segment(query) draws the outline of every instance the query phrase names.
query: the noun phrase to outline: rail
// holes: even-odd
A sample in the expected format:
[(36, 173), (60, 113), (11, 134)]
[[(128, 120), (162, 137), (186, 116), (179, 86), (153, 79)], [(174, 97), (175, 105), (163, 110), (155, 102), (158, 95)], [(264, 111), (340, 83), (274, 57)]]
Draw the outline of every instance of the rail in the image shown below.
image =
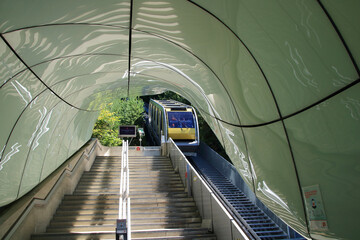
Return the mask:
[(244, 226), (239, 224), (233, 217), (230, 211), (224, 207), (223, 203), (211, 188), (206, 181), (192, 165), (171, 138), (166, 144), (167, 152), (169, 155), (175, 171), (179, 172), (181, 179), (185, 186), (189, 196), (193, 197), (199, 209), (199, 212), (203, 220), (203, 226), (214, 232), (220, 239), (234, 239), (249, 240), (254, 238), (252, 236)]
[(121, 163), (120, 177), (119, 208), (119, 213), (118, 218), (116, 224), (116, 239), (131, 240), (131, 226), (130, 209), (129, 186), (129, 169), (128, 156), (129, 150), (128, 145), (128, 141), (124, 141), (122, 146)]

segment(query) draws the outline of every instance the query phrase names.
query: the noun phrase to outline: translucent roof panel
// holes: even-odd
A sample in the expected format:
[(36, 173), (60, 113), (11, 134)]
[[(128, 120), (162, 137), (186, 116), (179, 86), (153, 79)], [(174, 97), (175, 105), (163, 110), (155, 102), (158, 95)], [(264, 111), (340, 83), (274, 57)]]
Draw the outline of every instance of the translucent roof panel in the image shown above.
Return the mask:
[[(355, 239), (360, 185), (360, 86), (360, 25), (360, 3), (356, 0), (339, 1), (237, 0), (194, 0), (190, 1), (168, 0), (157, 1), (151, 0), (78, 0), (48, 1), (2, 0), (0, 7), (0, 206), (4, 206), (21, 197), (49, 175), (89, 139), (103, 99), (115, 96), (122, 97), (158, 94), (170, 90), (182, 95), (195, 106), (213, 130), (245, 182), (268, 208), (298, 232), (308, 237), (317, 238)], [(307, 189), (318, 189), (323, 201), (324, 213), (319, 220), (308, 202)]]

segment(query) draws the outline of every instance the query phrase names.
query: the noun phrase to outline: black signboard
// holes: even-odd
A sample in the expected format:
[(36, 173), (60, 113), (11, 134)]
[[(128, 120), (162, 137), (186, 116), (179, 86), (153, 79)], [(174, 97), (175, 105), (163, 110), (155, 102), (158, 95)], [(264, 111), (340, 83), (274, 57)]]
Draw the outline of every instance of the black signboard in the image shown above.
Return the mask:
[(127, 137), (136, 137), (136, 126), (134, 125), (124, 125), (119, 127), (119, 136), (120, 138)]

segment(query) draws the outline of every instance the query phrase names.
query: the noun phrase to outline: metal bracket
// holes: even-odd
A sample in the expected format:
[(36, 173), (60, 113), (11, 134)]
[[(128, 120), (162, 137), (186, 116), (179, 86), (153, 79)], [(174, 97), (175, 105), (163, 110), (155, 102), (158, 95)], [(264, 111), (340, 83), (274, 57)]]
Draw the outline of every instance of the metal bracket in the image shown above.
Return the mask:
[(127, 238), (127, 228), (126, 219), (117, 219), (116, 224), (116, 240), (120, 240), (120, 236), (123, 236), (123, 239), (126, 240)]

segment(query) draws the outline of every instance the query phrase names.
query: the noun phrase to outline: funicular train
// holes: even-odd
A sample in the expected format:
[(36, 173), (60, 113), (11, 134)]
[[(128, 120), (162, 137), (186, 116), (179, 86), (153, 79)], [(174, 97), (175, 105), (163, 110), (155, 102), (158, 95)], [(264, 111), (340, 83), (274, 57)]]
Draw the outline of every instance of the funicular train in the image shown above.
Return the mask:
[(149, 130), (155, 143), (160, 146), (161, 142), (161, 136), (163, 135), (166, 141), (170, 138), (173, 139), (182, 152), (186, 155), (196, 155), (196, 153), (200, 143), (198, 122), (196, 112), (193, 107), (190, 106), (183, 103), (172, 100), (155, 100), (151, 99), (149, 105), (148, 113), (149, 121)]

